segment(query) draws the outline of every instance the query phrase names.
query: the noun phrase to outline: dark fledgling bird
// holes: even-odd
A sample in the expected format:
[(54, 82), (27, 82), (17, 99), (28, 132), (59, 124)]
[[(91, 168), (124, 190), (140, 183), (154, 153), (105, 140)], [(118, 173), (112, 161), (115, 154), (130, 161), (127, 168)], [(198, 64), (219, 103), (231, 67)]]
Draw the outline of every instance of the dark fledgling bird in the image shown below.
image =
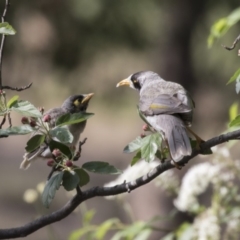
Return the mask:
[(162, 135), (169, 148), (170, 154), (173, 160), (176, 162), (180, 161), (184, 156), (191, 155), (192, 149), (189, 138), (187, 134), (187, 130), (195, 136), (198, 141), (202, 141), (194, 132), (189, 129), (192, 123), (194, 103), (188, 93), (180, 84), (163, 80), (157, 73), (150, 71), (142, 71), (131, 75), (128, 78), (121, 81), (117, 84), (117, 87), (126, 85), (139, 91), (140, 96), (139, 105), (139, 109), (151, 126)]
[[(42, 119), (46, 118), (46, 115), (49, 119), (49, 124), (50, 128), (53, 128), (56, 124), (57, 119), (61, 116), (68, 113), (73, 114), (73, 113), (77, 113), (86, 112), (90, 100), (94, 94), (92, 93), (88, 93), (90, 94), (83, 94), (71, 96), (66, 99), (63, 103), (61, 107), (51, 109), (47, 111), (44, 115)], [(47, 158), (51, 158), (52, 154), (49, 148), (46, 144), (42, 144), (41, 146), (32, 152), (28, 153), (24, 153), (23, 160), (20, 166), (21, 169), (26, 169), (30, 166), (31, 162), (32, 162), (40, 158), (40, 159)], [(86, 121), (85, 121), (78, 123), (69, 125), (65, 125), (69, 130), (73, 136), (73, 140), (71, 144), (68, 145), (71, 146), (75, 146), (80, 138), (80, 134), (83, 132), (86, 125)], [(37, 134), (39, 133), (35, 133), (35, 135)]]

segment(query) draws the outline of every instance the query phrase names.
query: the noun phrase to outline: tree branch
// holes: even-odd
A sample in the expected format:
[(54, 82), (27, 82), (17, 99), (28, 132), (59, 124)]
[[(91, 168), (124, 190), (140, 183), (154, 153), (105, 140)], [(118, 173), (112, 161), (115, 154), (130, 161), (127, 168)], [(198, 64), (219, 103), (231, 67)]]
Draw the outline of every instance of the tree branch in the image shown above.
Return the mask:
[[(15, 228), (5, 229), (0, 229), (0, 239), (6, 239), (24, 237), (32, 233), (45, 226), (50, 224), (61, 220), (66, 217), (73, 212), (76, 207), (84, 201), (99, 196), (110, 196), (128, 192), (138, 188), (148, 183), (154, 179), (162, 173), (174, 167), (171, 163), (171, 159), (154, 168), (147, 174), (133, 181), (129, 182), (124, 182), (121, 184), (111, 187), (102, 187), (96, 186), (84, 191), (80, 194), (76, 194), (66, 205), (57, 211), (45, 216), (43, 216), (23, 226)], [(230, 140), (238, 140), (240, 137), (240, 130), (236, 130), (231, 132), (220, 135), (209, 140), (201, 144), (201, 149), (194, 149), (191, 156), (187, 156), (177, 163), (183, 165), (187, 163), (196, 156), (209, 149), (214, 146), (221, 144)]]
[(234, 49), (237, 44), (240, 40), (240, 34), (234, 41), (231, 47), (227, 47), (227, 46), (222, 44), (222, 48), (223, 46), (226, 50), (230, 50), (229, 51)]
[[(4, 33), (2, 36), (0, 48), (0, 89), (2, 89), (2, 65), (3, 49), (6, 35), (5, 37)], [(1, 19), (2, 24), (5, 20), (5, 19), (7, 12), (8, 8), (10, 4), (9, 0), (5, 0), (5, 6)]]

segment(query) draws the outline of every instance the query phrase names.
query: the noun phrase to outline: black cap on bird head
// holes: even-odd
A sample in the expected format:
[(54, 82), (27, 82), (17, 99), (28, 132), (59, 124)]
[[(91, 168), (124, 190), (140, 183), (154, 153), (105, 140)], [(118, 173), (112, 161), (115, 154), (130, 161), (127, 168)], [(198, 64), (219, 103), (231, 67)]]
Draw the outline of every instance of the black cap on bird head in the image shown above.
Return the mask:
[(88, 104), (90, 100), (94, 94), (95, 93), (91, 93), (87, 94), (83, 94), (70, 96), (70, 97), (66, 99), (62, 105), (62, 107), (67, 109), (71, 112), (69, 113), (85, 112), (88, 106)]
[(135, 73), (131, 75), (127, 78), (119, 82), (116, 87), (124, 86), (125, 85), (137, 90), (140, 90), (143, 85), (148, 81), (155, 80), (153, 79), (158, 79), (160, 78), (158, 74), (154, 72), (150, 71), (141, 71), (136, 73)]

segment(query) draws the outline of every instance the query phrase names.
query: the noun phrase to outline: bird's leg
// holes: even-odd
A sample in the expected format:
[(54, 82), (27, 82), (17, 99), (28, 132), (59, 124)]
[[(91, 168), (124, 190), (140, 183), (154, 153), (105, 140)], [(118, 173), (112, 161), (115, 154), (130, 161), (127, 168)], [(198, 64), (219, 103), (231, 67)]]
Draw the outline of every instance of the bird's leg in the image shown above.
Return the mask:
[(172, 158), (171, 163), (171, 164), (175, 166), (178, 170), (181, 170), (182, 168), (183, 167), (178, 164), (177, 165), (177, 161), (176, 163)]
[(201, 143), (206, 142), (202, 139), (194, 132), (188, 127), (185, 128), (195, 137), (197, 144), (196, 148), (199, 149), (200, 149), (200, 147)]

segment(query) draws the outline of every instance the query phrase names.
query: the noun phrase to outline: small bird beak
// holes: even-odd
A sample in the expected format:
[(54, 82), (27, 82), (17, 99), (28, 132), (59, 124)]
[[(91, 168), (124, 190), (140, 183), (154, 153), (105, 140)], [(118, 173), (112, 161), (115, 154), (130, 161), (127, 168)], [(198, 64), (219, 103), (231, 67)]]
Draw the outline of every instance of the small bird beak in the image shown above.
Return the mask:
[(116, 87), (125, 86), (123, 85), (127, 86), (130, 86), (131, 83), (129, 79), (127, 79), (129, 78), (125, 79), (119, 82), (116, 86)]
[(90, 94), (86, 94), (86, 95), (82, 101), (81, 104), (88, 102), (92, 97), (94, 94), (95, 93), (88, 93)]

